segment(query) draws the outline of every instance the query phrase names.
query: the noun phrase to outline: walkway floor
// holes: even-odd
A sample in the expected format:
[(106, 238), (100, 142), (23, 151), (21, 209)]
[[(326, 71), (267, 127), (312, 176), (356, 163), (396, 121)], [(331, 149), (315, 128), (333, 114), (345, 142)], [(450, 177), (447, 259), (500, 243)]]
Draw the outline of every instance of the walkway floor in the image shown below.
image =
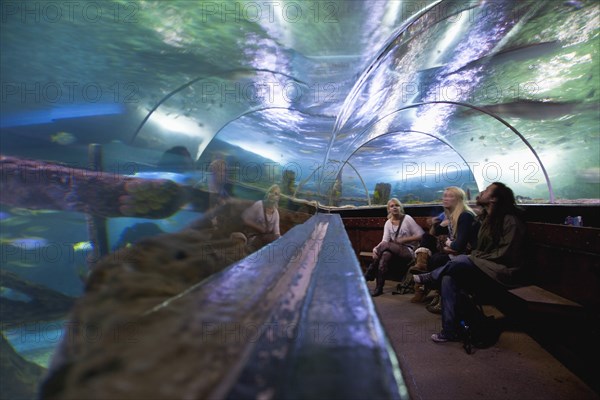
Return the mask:
[[(388, 281), (383, 295), (374, 299), (375, 306), (390, 341), (397, 355), (411, 399), (431, 400), (444, 399), (528, 399), (563, 399), (567, 400), (600, 399), (599, 395), (565, 367), (528, 335), (518, 331), (504, 331), (496, 345), (488, 349), (475, 349), (472, 355), (467, 354), (460, 343), (448, 343), (438, 344), (431, 341), (430, 335), (441, 330), (441, 317), (426, 310), (424, 304), (410, 303), (411, 294), (401, 295), (391, 295), (396, 283)], [(502, 317), (501, 313), (494, 308), (485, 306), (486, 314)], [(373, 290), (374, 282), (369, 282), (369, 289)]]

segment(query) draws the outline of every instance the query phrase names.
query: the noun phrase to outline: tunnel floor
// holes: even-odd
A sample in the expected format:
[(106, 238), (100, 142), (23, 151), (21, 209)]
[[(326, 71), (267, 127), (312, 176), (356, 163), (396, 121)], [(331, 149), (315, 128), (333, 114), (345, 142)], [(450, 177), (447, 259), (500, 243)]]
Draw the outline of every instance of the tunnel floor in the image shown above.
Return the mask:
[[(438, 344), (431, 341), (430, 335), (441, 330), (441, 317), (426, 310), (425, 303), (416, 304), (409, 302), (413, 294), (392, 295), (397, 283), (387, 280), (383, 295), (374, 298), (375, 307), (389, 339), (397, 355), (411, 399), (535, 399), (599, 399), (599, 395), (524, 332), (517, 330), (505, 330), (496, 345), (487, 349), (476, 349), (472, 355), (467, 354), (459, 342)], [(484, 306), (485, 313), (502, 319), (501, 312), (490, 306)], [(374, 289), (374, 282), (368, 284), (369, 290)]]

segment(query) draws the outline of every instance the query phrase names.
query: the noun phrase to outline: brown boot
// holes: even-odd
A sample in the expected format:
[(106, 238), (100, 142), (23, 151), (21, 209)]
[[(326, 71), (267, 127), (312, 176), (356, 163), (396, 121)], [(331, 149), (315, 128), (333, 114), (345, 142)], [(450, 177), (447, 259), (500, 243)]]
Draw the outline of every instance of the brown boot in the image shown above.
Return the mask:
[(424, 247), (421, 247), (417, 249), (416, 248), (415, 253), (416, 261), (414, 266), (409, 269), (409, 272), (413, 274), (420, 274), (428, 272), (427, 262), (431, 254), (430, 250)]
[(429, 291), (425, 289), (424, 285), (415, 284), (414, 287), (415, 293), (413, 297), (410, 300), (411, 303), (419, 303), (423, 302)]

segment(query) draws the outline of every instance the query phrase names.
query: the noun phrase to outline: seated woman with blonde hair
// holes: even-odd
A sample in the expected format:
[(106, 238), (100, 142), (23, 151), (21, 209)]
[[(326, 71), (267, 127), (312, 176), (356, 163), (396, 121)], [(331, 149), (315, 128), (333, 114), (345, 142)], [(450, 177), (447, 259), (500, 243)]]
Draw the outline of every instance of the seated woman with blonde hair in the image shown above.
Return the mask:
[(392, 198), (387, 202), (388, 218), (385, 224), (382, 241), (373, 249), (373, 261), (368, 268), (365, 274), (365, 278), (369, 281), (376, 279), (376, 287), (372, 294), (373, 297), (383, 294), (383, 288), (385, 281), (384, 275), (389, 270), (392, 265), (396, 266), (398, 263), (405, 273), (410, 263), (414, 262), (414, 250), (418, 245), (424, 231), (411, 216), (404, 213), (404, 209), (400, 201), (396, 198)]
[(241, 217), (246, 227), (246, 235), (248, 239), (247, 247), (249, 252), (253, 252), (280, 237), (280, 230), (278, 206), (281, 193), (279, 186), (275, 184), (270, 187), (262, 200), (257, 201), (243, 212)]
[[(441, 245), (435, 238), (431, 240), (432, 234), (425, 234), (421, 242), (421, 246), (416, 251), (416, 264), (408, 270), (413, 274), (422, 274), (433, 270), (445, 264), (459, 254), (468, 254), (476, 246), (479, 227), (479, 222), (475, 219), (476, 215), (467, 202), (466, 194), (460, 187), (450, 186), (444, 190), (442, 201), (445, 217), (444, 222), (434, 224), (432, 230), (437, 235), (447, 234), (447, 240)], [(423, 285), (415, 284), (415, 295), (410, 301), (417, 302), (422, 301), (427, 293)], [(439, 294), (437, 294), (427, 308), (430, 312), (441, 313), (441, 306)]]

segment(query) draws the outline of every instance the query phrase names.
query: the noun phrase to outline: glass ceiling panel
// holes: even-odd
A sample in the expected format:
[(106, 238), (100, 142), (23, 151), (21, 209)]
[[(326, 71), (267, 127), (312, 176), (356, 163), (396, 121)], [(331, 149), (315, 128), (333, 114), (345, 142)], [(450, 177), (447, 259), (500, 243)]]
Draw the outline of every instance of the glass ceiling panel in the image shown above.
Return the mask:
[[(256, 2), (123, 1), (107, 2), (82, 1), (68, 11), (63, 3), (28, 1), (3, 3), (1, 33), (2, 111), (0, 133), (3, 154), (88, 166), (87, 145), (94, 142), (103, 145), (106, 170), (123, 170), (123, 164), (138, 172), (157, 171), (162, 153), (175, 146), (185, 146), (199, 168), (226, 152), (232, 162), (276, 164), (281, 174), (287, 165), (298, 165), (297, 183), (310, 176), (320, 202), (325, 205), (339, 170), (350, 160), (352, 173), (364, 175), (364, 186), (374, 195), (373, 166), (388, 157), (386, 165), (396, 162), (389, 149), (403, 147), (402, 160), (418, 164), (443, 163), (455, 154), (464, 164), (498, 162), (502, 171), (499, 177), (518, 188), (518, 194), (535, 202), (564, 201), (597, 201), (600, 197), (599, 95), (599, 61), (600, 5), (594, 0), (565, 2), (557, 1), (337, 1), (319, 2), (279, 2), (267, 5)], [(522, 181), (532, 169), (539, 184)], [(385, 176), (390, 183), (406, 181), (406, 176)], [(476, 191), (489, 181), (474, 176)], [(430, 152), (441, 147), (452, 146), (451, 154)], [(266, 187), (270, 182), (238, 182)]]
[[(426, 132), (450, 142), (468, 165), (500, 170), (494, 176), (509, 183), (523, 199), (554, 202), (557, 198), (597, 197), (598, 189), (589, 179), (598, 169), (598, 96), (597, 51), (592, 43), (598, 43), (598, 6), (583, 13), (586, 3), (571, 4), (554, 2), (466, 2), (450, 7), (443, 2), (433, 6), (399, 32), (358, 80), (337, 117), (333, 139), (327, 157), (344, 160), (364, 143), (393, 130)], [(423, 171), (428, 171), (445, 160), (423, 151), (412, 161), (424, 165)], [(395, 145), (388, 139), (379, 151), (369, 148), (374, 159)], [(565, 137), (565, 127), (578, 124), (577, 137)], [(571, 174), (566, 172), (563, 155), (572, 152)], [(479, 190), (491, 180), (474, 174)], [(572, 170), (585, 178), (574, 185)], [(578, 158), (582, 148), (590, 151), (588, 158)], [(335, 179), (325, 182), (325, 191), (329, 191)], [(414, 143), (402, 145), (419, 145), (424, 139), (415, 139)], [(582, 87), (584, 79), (592, 86), (588, 89)], [(404, 107), (411, 107), (410, 111), (399, 113)], [(559, 146), (545, 146), (548, 140)], [(561, 19), (556, 16), (558, 12), (566, 13)], [(443, 102), (464, 104), (459, 107)], [(499, 119), (508, 126), (498, 124)]]

